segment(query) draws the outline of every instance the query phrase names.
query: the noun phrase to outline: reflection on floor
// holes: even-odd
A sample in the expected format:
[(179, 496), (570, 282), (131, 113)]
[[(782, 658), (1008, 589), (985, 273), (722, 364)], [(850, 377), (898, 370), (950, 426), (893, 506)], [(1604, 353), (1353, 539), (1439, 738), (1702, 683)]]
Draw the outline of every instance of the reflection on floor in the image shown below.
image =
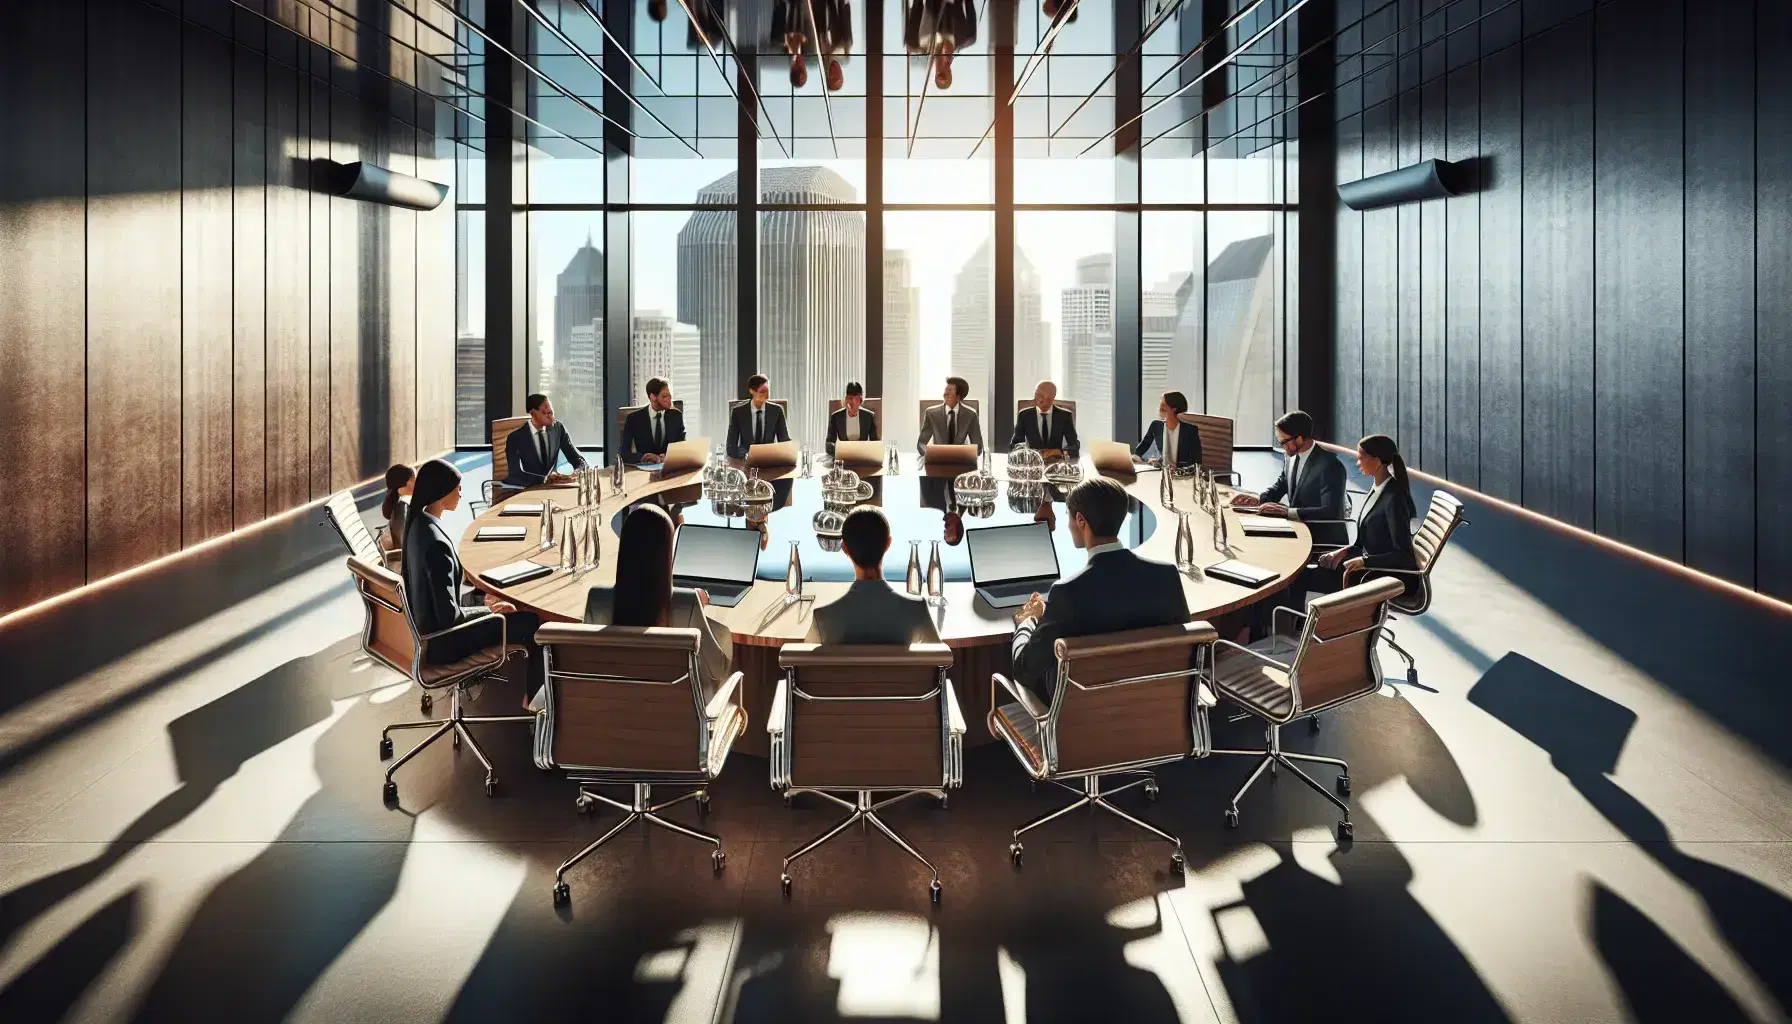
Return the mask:
[[(1008, 830), (1058, 799), (1030, 789), (1003, 748), (977, 747), (950, 810), (915, 801), (888, 816), (942, 866), (944, 902), (930, 907), (923, 871), (878, 836), (854, 836), (798, 864), (790, 902), (778, 895), (780, 857), (833, 819), (819, 801), (785, 808), (767, 784), (764, 762), (737, 756), (715, 790), (707, 823), (729, 846), (727, 871), (712, 875), (704, 846), (655, 829), (628, 834), (572, 872), (573, 902), (557, 911), (548, 896), (554, 864), (614, 820), (576, 816), (569, 784), (529, 768), (526, 734), (499, 726), (482, 732), (505, 780), (500, 798), (486, 799), (477, 762), (440, 744), (406, 768), (401, 808), (380, 801), (379, 727), (416, 714), (415, 694), (358, 656), (359, 615), (331, 535), (309, 518), (0, 629), (0, 662), (9, 666), (0, 712), (0, 1020), (369, 1021), (584, 1019), (611, 1021), (1274, 1021), (1318, 1018), (1434, 1021), (1783, 1020), (1792, 1004), (1792, 743), (1792, 696), (1771, 660), (1792, 646), (1792, 620), (1492, 509), (1470, 505), (1472, 523), (1439, 568), (1434, 613), (1397, 627), (1422, 676), (1327, 716), (1320, 733), (1288, 729), (1289, 745), (1350, 758), (1358, 825), (1353, 845), (1337, 845), (1328, 806), (1297, 786), (1266, 784), (1246, 798), (1239, 830), (1223, 828), (1220, 809), (1249, 764), (1240, 758), (1186, 763), (1161, 772), (1161, 799), (1128, 805), (1184, 835), (1188, 874), (1112, 818), (1072, 816), (1030, 839), (1024, 869), (1007, 862)], [(1248, 723), (1220, 724), (1223, 745), (1255, 742)], [(1268, 455), (1243, 459), (1251, 480), (1274, 474)]]

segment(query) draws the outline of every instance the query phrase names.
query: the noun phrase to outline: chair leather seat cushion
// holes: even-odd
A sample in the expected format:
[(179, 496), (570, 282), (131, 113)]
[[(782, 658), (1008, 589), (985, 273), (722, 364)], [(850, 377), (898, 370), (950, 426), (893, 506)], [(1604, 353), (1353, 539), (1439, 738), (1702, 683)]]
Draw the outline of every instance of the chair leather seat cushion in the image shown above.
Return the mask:
[(1248, 709), (1275, 718), (1285, 718), (1292, 710), (1293, 701), (1288, 674), (1246, 654), (1221, 648), (1216, 664), (1215, 681), (1222, 692)]
[(993, 709), (990, 716), (990, 725), (997, 735), (1008, 739), (1021, 751), (1028, 761), (1028, 767), (1036, 773), (1044, 772), (1045, 762), (1038, 723), (1019, 703), (1010, 703)]
[(456, 661), (442, 664), (426, 664), (421, 667), (421, 674), (418, 682), (425, 687), (441, 685), (462, 675), (472, 673), (480, 669), (498, 668), (508, 658), (526, 655), (526, 648), (520, 645), (510, 645), (504, 648), (493, 647), (482, 649)]

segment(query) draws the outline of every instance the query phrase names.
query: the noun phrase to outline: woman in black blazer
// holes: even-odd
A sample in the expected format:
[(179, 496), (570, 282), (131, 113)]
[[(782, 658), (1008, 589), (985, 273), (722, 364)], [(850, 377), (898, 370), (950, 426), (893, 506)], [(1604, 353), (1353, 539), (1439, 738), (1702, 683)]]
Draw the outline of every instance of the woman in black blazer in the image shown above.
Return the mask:
[[(489, 618), (489, 625), (469, 629), (429, 643), (424, 655), (428, 664), (448, 664), (500, 643), (501, 615), (508, 619), (507, 640), (514, 644), (531, 645), (539, 619), (531, 613), (520, 612), (514, 604), (475, 592), (462, 599), (461, 591), (464, 575), (454, 544), (439, 520), (443, 513), (458, 509), (461, 498), (461, 476), (450, 464), (432, 459), (417, 470), (406, 526), (402, 570), (407, 600), (419, 631), (430, 635), (476, 618)], [(539, 657), (531, 657), (530, 675), (538, 674)]]
[(1174, 430), (1176, 443), (1175, 466), (1179, 469), (1189, 469), (1200, 464), (1202, 449), (1198, 431), (1193, 425), (1181, 422), (1180, 415), (1188, 410), (1187, 398), (1180, 391), (1167, 391), (1160, 398), (1159, 418), (1153, 421), (1147, 429), (1144, 436), (1134, 449), (1134, 462), (1144, 462), (1148, 453), (1155, 449), (1157, 454), (1151, 461), (1161, 464), (1168, 448), (1165, 435), (1166, 430)]
[[(1341, 589), (1347, 576), (1352, 583), (1375, 576), (1375, 568), (1416, 569), (1411, 524), (1416, 512), (1405, 465), (1393, 439), (1385, 435), (1371, 435), (1360, 440), (1355, 458), (1359, 469), (1375, 483), (1359, 510), (1357, 536), (1354, 544), (1322, 555), (1312, 580), (1303, 580), (1306, 589), (1329, 592)], [(1414, 584), (1408, 577), (1408, 591)]]

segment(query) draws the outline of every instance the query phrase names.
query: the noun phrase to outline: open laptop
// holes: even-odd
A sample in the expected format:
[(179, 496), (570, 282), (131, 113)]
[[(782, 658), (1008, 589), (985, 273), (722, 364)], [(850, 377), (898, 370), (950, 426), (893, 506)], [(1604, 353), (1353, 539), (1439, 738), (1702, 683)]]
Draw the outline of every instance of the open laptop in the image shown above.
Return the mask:
[(1033, 593), (1046, 591), (1060, 576), (1050, 525), (1043, 523), (1023, 523), (1012, 525), (968, 530), (965, 534), (973, 582), (977, 594), (993, 608), (1022, 607)]
[(753, 587), (760, 550), (760, 534), (756, 530), (686, 523), (677, 530), (673, 563), (674, 586), (705, 589), (712, 605), (732, 607), (738, 604)]
[(1099, 472), (1127, 475), (1136, 474), (1139, 468), (1133, 461), (1131, 448), (1124, 443), (1110, 440), (1094, 440), (1087, 443), (1087, 449), (1094, 467)]
[(798, 460), (798, 443), (793, 441), (752, 444), (748, 450), (746, 462), (750, 467), (776, 467), (795, 466)]
[(656, 468), (663, 474), (670, 473), (674, 474), (701, 468), (705, 465), (709, 451), (709, 440), (705, 437), (697, 437), (669, 444), (661, 463)]
[(879, 441), (843, 441), (836, 441), (834, 462), (845, 464), (881, 466), (885, 458), (885, 450), (884, 443)]

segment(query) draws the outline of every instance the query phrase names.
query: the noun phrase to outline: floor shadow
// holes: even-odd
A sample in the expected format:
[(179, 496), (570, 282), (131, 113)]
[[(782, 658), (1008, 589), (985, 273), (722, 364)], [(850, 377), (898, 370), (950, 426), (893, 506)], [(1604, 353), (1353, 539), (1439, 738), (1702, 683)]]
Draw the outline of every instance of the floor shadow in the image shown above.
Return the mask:
[[(1510, 653), (1498, 661), (1470, 691), (1468, 699), (1548, 753), (1553, 764), (1597, 811), (1703, 900), (1718, 932), (1782, 1006), (1792, 1006), (1792, 957), (1786, 954), (1785, 937), (1792, 934), (1792, 902), (1771, 888), (1737, 872), (1686, 853), (1655, 814), (1610, 777), (1637, 717), (1632, 711), (1523, 656)], [(1662, 1006), (1657, 988), (1666, 976), (1701, 975), (1708, 984), (1683, 986), (1678, 1007), (1700, 1019), (1723, 1011), (1730, 997), (1708, 1004), (1694, 997), (1715, 983), (1678, 946), (1664, 939), (1653, 947), (1627, 945), (1621, 930), (1595, 934), (1632, 1006)], [(1613, 906), (1608, 899), (1604, 907), (1609, 918), (1620, 920), (1639, 913), (1634, 908)]]
[(12, 982), (0, 989), (0, 1021), (43, 1021), (63, 1019), (89, 986), (105, 971), (136, 934), (142, 910), (141, 890), (133, 888), (91, 915)]

